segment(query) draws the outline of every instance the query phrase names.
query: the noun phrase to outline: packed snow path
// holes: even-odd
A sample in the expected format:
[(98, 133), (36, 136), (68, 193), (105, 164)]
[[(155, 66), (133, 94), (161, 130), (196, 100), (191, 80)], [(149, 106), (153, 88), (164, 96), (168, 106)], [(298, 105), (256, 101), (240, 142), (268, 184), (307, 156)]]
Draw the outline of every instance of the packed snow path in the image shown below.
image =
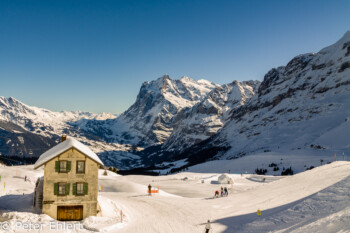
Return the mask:
[[(213, 232), (350, 232), (350, 162), (335, 162), (296, 175), (275, 180), (270, 176), (265, 176), (269, 183), (259, 182), (256, 175), (231, 175), (235, 182), (233, 193), (227, 197), (213, 198), (214, 191), (223, 186), (214, 182), (220, 174), (190, 173), (182, 173), (174, 175), (157, 177), (141, 176), (101, 176), (99, 181), (103, 188), (100, 196), (105, 200), (110, 200), (118, 204), (125, 214), (125, 220), (123, 224), (115, 222), (115, 226), (110, 222), (96, 219), (91, 228), (86, 228), (78, 232), (100, 231), (107, 232), (170, 232), (203, 232), (205, 223), (209, 218), (212, 222)], [(0, 167), (2, 178), (0, 185), (0, 211), (6, 212), (0, 216), (20, 219), (28, 219), (23, 216), (31, 216), (30, 221), (50, 221), (45, 215), (27, 214), (23, 211), (30, 211), (27, 200), (35, 185), (16, 178), (16, 170), (26, 173), (30, 178), (40, 176), (42, 171), (34, 171), (29, 167)], [(150, 196), (146, 195), (146, 187), (150, 183), (154, 186), (160, 185), (161, 193)], [(263, 212), (259, 221), (256, 212), (258, 208)], [(10, 201), (12, 195), (16, 195), (16, 205)], [(8, 183), (4, 193), (2, 185), (4, 181)], [(189, 177), (187, 181), (181, 180), (185, 177)]]

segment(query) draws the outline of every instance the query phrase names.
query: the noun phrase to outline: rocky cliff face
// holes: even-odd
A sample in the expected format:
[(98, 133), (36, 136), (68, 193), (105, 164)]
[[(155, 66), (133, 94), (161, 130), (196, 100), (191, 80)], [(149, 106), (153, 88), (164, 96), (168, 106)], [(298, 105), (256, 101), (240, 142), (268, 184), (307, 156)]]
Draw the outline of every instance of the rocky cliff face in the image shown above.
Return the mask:
[(201, 101), (192, 107), (190, 108), (185, 108), (174, 118), (174, 129), (172, 133), (162, 146), (162, 151), (175, 151), (179, 153), (183, 151), (190, 146), (198, 143), (216, 134), (216, 132), (224, 126), (230, 116), (230, 113), (235, 109), (241, 106), (253, 96), (257, 90), (260, 82), (256, 81), (251, 81), (241, 82), (235, 81), (231, 83), (219, 86), (214, 89)]
[(167, 75), (150, 82), (146, 82), (142, 84), (140, 91), (134, 104), (126, 111), (117, 118), (100, 124), (88, 120), (79, 126), (89, 133), (95, 134), (102, 130), (104, 139), (111, 142), (116, 142), (124, 144), (131, 144), (145, 147), (163, 143), (170, 135), (173, 129), (174, 119), (183, 108), (191, 108), (197, 103), (201, 101), (210, 91), (219, 86), (211, 82), (204, 80), (196, 81), (188, 77), (184, 77), (178, 80), (173, 80)]
[(158, 143), (163, 143), (170, 135), (173, 129), (174, 117), (184, 108), (190, 108), (204, 98), (213, 88), (217, 87), (217, 85), (207, 81), (196, 81), (190, 78), (184, 77), (179, 80), (173, 80), (169, 78), (170, 77), (166, 75), (154, 81), (145, 83), (144, 83), (141, 88), (140, 92), (134, 105), (133, 105), (114, 122), (117, 126), (121, 124), (128, 125), (129, 130), (136, 131), (141, 135), (139, 141), (146, 145)]

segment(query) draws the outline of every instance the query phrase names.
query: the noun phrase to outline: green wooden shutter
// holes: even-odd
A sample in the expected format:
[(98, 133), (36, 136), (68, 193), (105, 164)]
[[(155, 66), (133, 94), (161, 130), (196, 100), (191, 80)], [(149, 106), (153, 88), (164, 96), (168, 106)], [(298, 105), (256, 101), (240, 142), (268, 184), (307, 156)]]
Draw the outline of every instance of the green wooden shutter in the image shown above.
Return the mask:
[(69, 195), (70, 188), (70, 184), (68, 182), (66, 185), (66, 195)]
[(56, 161), (55, 164), (55, 171), (58, 172), (59, 172), (59, 164), (60, 166), (59, 161)]
[(71, 161), (67, 161), (67, 171), (68, 173), (71, 169)]
[(87, 195), (88, 193), (88, 183), (84, 183), (84, 195)]
[(54, 183), (54, 195), (58, 195), (58, 183)]
[(76, 195), (77, 187), (77, 183), (73, 183), (73, 195)]

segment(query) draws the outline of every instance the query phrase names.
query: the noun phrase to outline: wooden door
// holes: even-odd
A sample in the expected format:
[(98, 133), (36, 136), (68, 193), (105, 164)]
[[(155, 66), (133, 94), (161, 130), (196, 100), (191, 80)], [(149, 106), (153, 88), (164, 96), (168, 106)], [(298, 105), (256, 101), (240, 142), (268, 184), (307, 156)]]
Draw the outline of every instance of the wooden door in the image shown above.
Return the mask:
[(81, 205), (77, 206), (58, 206), (57, 209), (57, 220), (64, 221), (79, 221), (83, 219), (83, 206)]

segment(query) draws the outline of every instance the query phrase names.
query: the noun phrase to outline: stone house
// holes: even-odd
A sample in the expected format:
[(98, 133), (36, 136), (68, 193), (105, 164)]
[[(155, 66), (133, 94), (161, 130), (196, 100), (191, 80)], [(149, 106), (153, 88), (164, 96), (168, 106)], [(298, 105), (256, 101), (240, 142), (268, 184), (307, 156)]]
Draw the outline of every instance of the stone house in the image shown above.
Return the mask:
[(97, 198), (98, 194), (98, 167), (103, 164), (99, 158), (93, 151), (83, 144), (72, 138), (67, 139), (63, 135), (62, 142), (47, 151), (41, 155), (34, 165), (34, 170), (44, 165), (44, 178), (38, 179), (35, 190), (34, 201), (34, 206), (44, 214), (48, 215), (54, 219), (65, 221), (74, 220), (81, 220), (89, 216), (96, 216), (98, 208)]

